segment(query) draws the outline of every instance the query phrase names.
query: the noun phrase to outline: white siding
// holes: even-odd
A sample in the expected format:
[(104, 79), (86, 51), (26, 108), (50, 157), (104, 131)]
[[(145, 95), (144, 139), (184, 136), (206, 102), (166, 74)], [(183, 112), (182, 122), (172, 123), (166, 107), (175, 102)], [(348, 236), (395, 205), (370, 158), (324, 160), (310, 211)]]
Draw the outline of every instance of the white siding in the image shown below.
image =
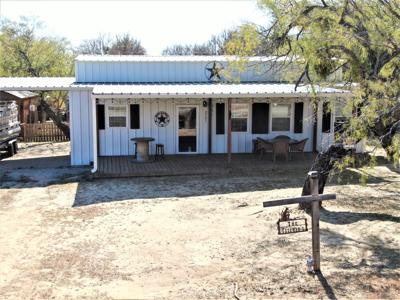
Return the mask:
[[(312, 107), (308, 99), (285, 99), (280, 102), (285, 103), (291, 103), (292, 105), (291, 114), (292, 112), (290, 131), (286, 132), (271, 132), (271, 110), (270, 108), (269, 125), (269, 134), (252, 134), (252, 103), (266, 102), (273, 103), (278, 100), (265, 98), (266, 99), (248, 99), (242, 100), (236, 99), (232, 99), (232, 103), (248, 103), (249, 107), (249, 116), (247, 132), (232, 132), (232, 153), (248, 153), (252, 152), (252, 141), (258, 137), (266, 139), (274, 138), (275, 136), (283, 134), (298, 140), (308, 138), (305, 149), (307, 152), (312, 151)], [(227, 104), (227, 100), (221, 99), (214, 99), (213, 103), (212, 138), (212, 153), (227, 153), (227, 125), (228, 119)], [(303, 133), (297, 134), (293, 132), (294, 112), (294, 104), (296, 101), (300, 102), (304, 102), (303, 121)], [(216, 103), (225, 103), (225, 134), (217, 135), (216, 133)]]
[(71, 165), (89, 165), (93, 160), (93, 147), (92, 124), (92, 115), (91, 92), (87, 90), (77, 90), (69, 92), (70, 123), (71, 153)]
[[(102, 99), (97, 102), (105, 105), (106, 117), (106, 130), (99, 130), (99, 140), (100, 150), (99, 155), (103, 156), (124, 155), (134, 155), (134, 147), (133, 143), (130, 139), (136, 137), (151, 137), (156, 140), (150, 143), (150, 153), (155, 154), (155, 144), (158, 143), (164, 144), (166, 154), (173, 154), (177, 153), (177, 106), (182, 105), (194, 105), (198, 107), (199, 128), (198, 129), (199, 136), (198, 153), (207, 153), (208, 149), (208, 141), (207, 137), (208, 131), (207, 112), (207, 108), (202, 107), (203, 99), (135, 99), (120, 99), (116, 100), (106, 99)], [(127, 106), (127, 124), (126, 128), (108, 128), (107, 111), (107, 106), (113, 103)], [(140, 104), (140, 129), (130, 129), (129, 104)], [(154, 122), (154, 115), (160, 111), (164, 111), (168, 113), (170, 117), (170, 121), (167, 127), (158, 127)]]
[[(177, 154), (177, 106), (182, 105), (196, 105), (198, 109), (199, 126), (198, 131), (198, 153), (208, 153), (208, 108), (203, 106), (204, 99), (120, 99), (116, 100), (106, 99), (102, 99), (98, 102), (106, 104), (106, 130), (100, 130), (99, 135), (100, 155), (104, 156), (121, 155), (132, 155), (134, 152), (134, 146), (130, 139), (136, 137), (152, 137), (156, 140), (150, 143), (150, 150), (151, 154), (155, 154), (155, 143), (161, 143), (165, 145), (165, 154)], [(295, 139), (308, 138), (305, 150), (312, 151), (312, 108), (309, 100), (304, 100), (303, 127), (303, 133), (299, 134), (293, 133), (294, 107), (294, 103), (300, 99), (289, 99), (281, 100), (287, 103), (292, 103), (292, 108), (291, 127), (290, 131), (277, 133), (271, 132), (267, 134), (251, 134), (252, 115), (251, 110), (253, 102), (268, 102), (272, 103), (277, 100), (268, 99), (246, 100), (232, 99), (233, 103), (238, 102), (249, 104), (249, 111), (248, 128), (247, 132), (232, 132), (232, 149), (233, 153), (248, 153), (252, 152), (252, 140), (258, 137), (269, 139), (281, 134), (285, 134)], [(127, 128), (108, 128), (107, 111), (107, 106), (113, 103), (120, 105), (127, 105)], [(226, 102), (226, 100), (220, 99), (213, 99), (212, 120), (212, 153), (226, 153), (227, 135), (215, 135), (215, 129), (216, 120), (215, 111), (215, 106), (217, 102)], [(140, 129), (135, 130), (129, 129), (130, 122), (129, 109), (128, 105), (135, 103), (140, 104)], [(168, 126), (164, 127), (158, 127), (154, 122), (154, 115), (160, 111), (164, 111), (168, 113), (170, 117), (170, 122)], [(225, 133), (227, 129), (227, 105), (225, 108)], [(269, 129), (271, 129), (271, 115), (268, 120), (270, 120)]]

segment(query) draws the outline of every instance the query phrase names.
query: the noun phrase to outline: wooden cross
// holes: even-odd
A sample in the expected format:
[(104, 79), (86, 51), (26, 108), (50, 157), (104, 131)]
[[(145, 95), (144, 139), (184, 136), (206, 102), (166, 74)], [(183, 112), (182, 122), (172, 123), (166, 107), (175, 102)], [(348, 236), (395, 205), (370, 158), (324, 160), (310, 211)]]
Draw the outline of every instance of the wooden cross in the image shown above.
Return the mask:
[(312, 239), (313, 261), (313, 268), (316, 272), (320, 271), (320, 231), (319, 227), (320, 211), (320, 202), (326, 200), (332, 200), (336, 199), (336, 194), (319, 194), (318, 187), (318, 172), (312, 171), (307, 174), (310, 178), (311, 192), (312, 195), (307, 196), (303, 196), (295, 198), (288, 198), (276, 200), (265, 202), (263, 202), (263, 207), (269, 207), (300, 203), (311, 203), (312, 215)]

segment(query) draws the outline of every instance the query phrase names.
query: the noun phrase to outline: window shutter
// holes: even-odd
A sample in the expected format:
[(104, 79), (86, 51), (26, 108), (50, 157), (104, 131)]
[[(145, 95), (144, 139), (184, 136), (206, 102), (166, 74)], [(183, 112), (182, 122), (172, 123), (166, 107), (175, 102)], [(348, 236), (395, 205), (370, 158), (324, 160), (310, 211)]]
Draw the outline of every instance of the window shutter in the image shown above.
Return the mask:
[(139, 104), (131, 104), (130, 107), (130, 129), (140, 129), (140, 108)]
[(303, 117), (304, 103), (302, 102), (298, 102), (300, 103), (295, 103), (294, 120), (294, 133), (303, 133)]
[(225, 104), (223, 103), (216, 103), (216, 134), (225, 134)]
[(97, 125), (99, 130), (104, 130), (105, 128), (105, 105), (103, 104), (98, 104), (97, 107)]
[(329, 104), (330, 103), (327, 102), (323, 103), (322, 122), (322, 132), (330, 132), (331, 128), (331, 112), (329, 108)]
[(252, 108), (252, 133), (255, 134), (261, 134), (268, 133), (269, 113), (269, 103), (253, 103)]

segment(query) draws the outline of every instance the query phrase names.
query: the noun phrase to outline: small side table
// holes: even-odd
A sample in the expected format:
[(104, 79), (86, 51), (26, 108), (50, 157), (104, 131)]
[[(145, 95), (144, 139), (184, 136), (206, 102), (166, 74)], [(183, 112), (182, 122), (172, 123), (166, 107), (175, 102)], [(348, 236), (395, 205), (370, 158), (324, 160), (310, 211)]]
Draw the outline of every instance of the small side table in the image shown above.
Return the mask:
[(136, 142), (136, 161), (141, 162), (145, 162), (149, 161), (149, 143), (152, 141), (154, 141), (154, 138), (148, 137), (136, 137), (138, 138), (133, 138), (130, 140)]

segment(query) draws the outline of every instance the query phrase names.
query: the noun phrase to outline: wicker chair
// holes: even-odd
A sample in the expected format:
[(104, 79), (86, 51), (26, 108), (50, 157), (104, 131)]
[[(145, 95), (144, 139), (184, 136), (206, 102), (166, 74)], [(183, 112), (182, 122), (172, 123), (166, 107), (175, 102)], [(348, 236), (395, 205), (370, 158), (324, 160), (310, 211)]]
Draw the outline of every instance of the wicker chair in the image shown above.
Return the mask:
[(273, 161), (276, 161), (277, 156), (278, 157), (283, 157), (287, 162), (289, 159), (289, 140), (285, 139), (275, 139), (273, 143)]
[(253, 139), (252, 142), (253, 147), (252, 148), (252, 152), (255, 153), (259, 153), (259, 141), (257, 139)]
[(257, 149), (260, 154), (261, 158), (264, 153), (269, 153), (273, 154), (273, 143), (264, 139), (260, 138), (257, 138)]
[(291, 154), (291, 158), (296, 153), (302, 153), (303, 160), (304, 158), (305, 160), (304, 151), (305, 145), (308, 139), (308, 138), (301, 140), (297, 142), (291, 143), (289, 145), (289, 153)]

